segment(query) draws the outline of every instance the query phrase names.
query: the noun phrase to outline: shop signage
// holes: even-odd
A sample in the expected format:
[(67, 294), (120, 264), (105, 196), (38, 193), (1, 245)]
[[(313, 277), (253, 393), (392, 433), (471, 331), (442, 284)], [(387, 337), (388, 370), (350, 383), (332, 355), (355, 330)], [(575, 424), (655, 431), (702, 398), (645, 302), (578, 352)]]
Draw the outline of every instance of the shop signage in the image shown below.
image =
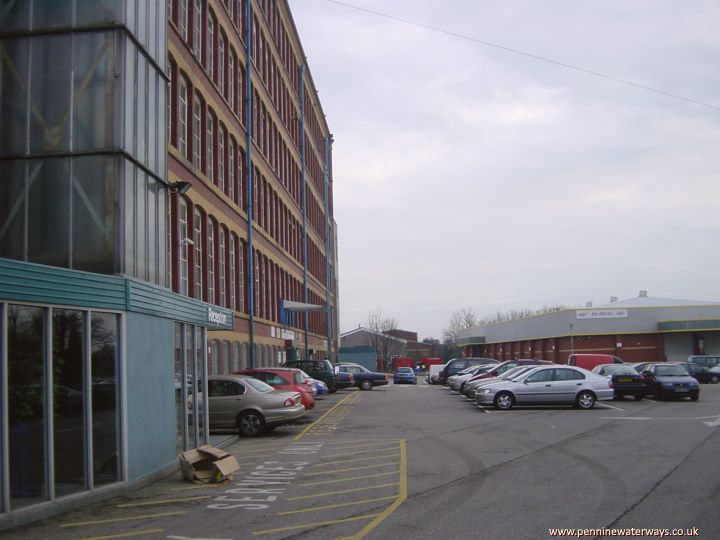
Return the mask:
[(628, 309), (580, 309), (576, 311), (576, 319), (603, 319), (628, 318)]

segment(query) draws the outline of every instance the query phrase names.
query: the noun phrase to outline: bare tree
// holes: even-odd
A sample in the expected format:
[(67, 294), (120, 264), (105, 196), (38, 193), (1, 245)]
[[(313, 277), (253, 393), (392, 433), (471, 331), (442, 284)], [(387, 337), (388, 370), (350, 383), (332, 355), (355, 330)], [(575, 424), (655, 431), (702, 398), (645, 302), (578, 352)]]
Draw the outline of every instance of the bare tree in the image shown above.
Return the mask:
[(455, 312), (454, 312), (451, 318), (449, 327), (443, 331), (443, 341), (454, 344), (456, 343), (457, 335), (459, 331), (477, 326), (480, 323), (472, 308), (464, 308)]
[(399, 322), (396, 318), (384, 317), (381, 311), (378, 309), (375, 311), (371, 311), (368, 315), (367, 327), (370, 331), (370, 341), (381, 361), (384, 369), (389, 368), (392, 357), (402, 353), (402, 341), (388, 334), (390, 332), (398, 328)]

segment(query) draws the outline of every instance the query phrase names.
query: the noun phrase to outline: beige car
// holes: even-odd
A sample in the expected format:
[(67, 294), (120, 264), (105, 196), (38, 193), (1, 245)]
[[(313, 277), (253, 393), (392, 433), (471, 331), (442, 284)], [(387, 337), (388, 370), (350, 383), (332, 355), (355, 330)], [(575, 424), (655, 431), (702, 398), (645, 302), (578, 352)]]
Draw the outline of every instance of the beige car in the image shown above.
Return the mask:
[(209, 429), (228, 429), (237, 428), (240, 436), (255, 437), (280, 425), (290, 424), (304, 417), (306, 412), (301, 400), (301, 395), (295, 391), (276, 390), (264, 382), (249, 376), (237, 375), (216, 375), (208, 377), (209, 411)]

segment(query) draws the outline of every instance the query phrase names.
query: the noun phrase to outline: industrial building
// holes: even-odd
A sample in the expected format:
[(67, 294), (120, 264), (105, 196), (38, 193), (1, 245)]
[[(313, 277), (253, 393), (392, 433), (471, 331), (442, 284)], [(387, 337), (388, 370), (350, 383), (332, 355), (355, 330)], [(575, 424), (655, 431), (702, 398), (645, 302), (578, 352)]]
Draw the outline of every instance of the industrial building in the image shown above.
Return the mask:
[(332, 140), (287, 1), (233, 0), (109, 0), (101, 2), (69, 0), (61, 2), (10, 2), (0, 10), (0, 411), (0, 528), (7, 528), (126, 491), (176, 468), (177, 451), (208, 443), (207, 413), (185, 405), (207, 386), (206, 374), (277, 363), (288, 357), (337, 356), (337, 236), (332, 203)]
[(567, 363), (568, 356), (573, 353), (605, 353), (615, 355), (627, 362), (656, 361), (685, 361), (688, 356), (698, 354), (720, 354), (720, 303), (648, 297), (644, 290), (638, 297), (620, 301), (615, 300), (605, 305), (580, 309), (567, 309), (520, 319), (490, 324), (460, 331), (456, 342), (464, 351), (465, 356), (488, 357), (502, 361), (520, 358), (532, 358), (548, 360), (558, 363)]

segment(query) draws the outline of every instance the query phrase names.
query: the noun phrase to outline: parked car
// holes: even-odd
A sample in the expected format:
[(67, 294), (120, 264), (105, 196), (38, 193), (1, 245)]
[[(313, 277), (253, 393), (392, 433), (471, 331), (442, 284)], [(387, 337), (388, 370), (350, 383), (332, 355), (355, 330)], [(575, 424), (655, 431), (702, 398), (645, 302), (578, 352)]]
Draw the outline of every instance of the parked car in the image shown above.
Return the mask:
[(477, 393), (479, 405), (493, 405), (496, 409), (507, 410), (515, 405), (548, 404), (572, 404), (581, 409), (591, 409), (597, 400), (610, 400), (613, 396), (613, 390), (608, 379), (584, 369), (571, 366), (541, 366), (529, 370), (513, 380), (500, 381), (481, 388)]
[(639, 373), (642, 373), (648, 365), (655, 363), (656, 362), (642, 362), (638, 363), (628, 364), (632, 367)]
[(698, 381), (692, 377), (684, 367), (676, 364), (650, 364), (643, 373), (648, 381), (648, 393), (654, 395), (657, 400), (674, 397), (683, 398), (689, 397), (693, 401), (698, 401), (700, 389)]
[(693, 355), (689, 356), (687, 361), (701, 365), (708, 368), (712, 368), (720, 366), (720, 356), (712, 355)]
[(337, 389), (341, 389), (346, 388), (355, 387), (355, 381), (353, 375), (350, 373), (338, 371), (336, 370)]
[(496, 377), (485, 378), (467, 382), (464, 388), (463, 393), (466, 397), (476, 402), (476, 394), (477, 390), (484, 386), (503, 380), (510, 380), (531, 369), (535, 369), (536, 365), (521, 365), (507, 370)]
[(465, 385), (469, 380), (475, 376), (486, 372), (494, 368), (498, 364), (487, 364), (483, 365), (472, 366), (464, 370), (459, 373), (448, 378), (447, 385), (451, 390), (462, 393)]
[(469, 385), (483, 379), (488, 379), (500, 376), (507, 371), (518, 366), (522, 366), (552, 364), (550, 361), (531, 359), (517, 359), (513, 360), (509, 360), (498, 364), (494, 366), (489, 370), (475, 375), (467, 381), (465, 387), (469, 392), (471, 387)]
[(373, 372), (361, 365), (350, 363), (342, 363), (337, 366), (338, 371), (352, 374), (354, 379), (355, 385), (362, 390), (370, 390), (376, 386), (387, 385), (389, 381), (385, 374)]
[(486, 358), (481, 358), (471, 357), (465, 358), (461, 357), (459, 358), (455, 358), (446, 363), (444, 367), (440, 371), (438, 377), (438, 382), (441, 384), (446, 384), (447, 380), (450, 376), (454, 375), (467, 368), (472, 366), (490, 364), (499, 364), (497, 360)]
[(289, 390), (299, 392), (301, 395), (303, 404), (307, 410), (314, 408), (315, 404), (312, 385), (308, 376), (299, 369), (285, 368), (260, 368), (240, 370), (232, 372), (231, 374), (252, 376), (279, 390)]
[(688, 362), (676, 362), (677, 365), (680, 365), (686, 369), (691, 376), (701, 383), (706, 383), (717, 384), (720, 380), (720, 368), (713, 368), (711, 369), (696, 363)]
[(436, 364), (434, 365), (430, 365), (428, 369), (428, 373), (425, 381), (429, 384), (434, 385), (439, 384), (439, 372), (448, 364)]
[(648, 389), (647, 384), (646, 377), (638, 373), (633, 367), (623, 364), (601, 364), (593, 368), (592, 371), (611, 380), (615, 399), (622, 399), (627, 395), (633, 396), (635, 400), (640, 401), (646, 394)]
[(319, 380), (315, 379), (311, 379), (311, 381), (316, 391), (316, 395), (319, 396), (328, 394), (328, 390), (327, 385), (323, 382)]
[(595, 366), (605, 364), (611, 364), (615, 363), (620, 364), (624, 363), (619, 357), (608, 354), (575, 353), (569, 355), (567, 365), (580, 367), (591, 371)]
[[(280, 425), (293, 423), (305, 416), (306, 412), (300, 393), (295, 391), (276, 390), (271, 386), (251, 376), (237, 375), (213, 375), (208, 377), (208, 412), (210, 429), (228, 429), (237, 428), (240, 436), (255, 437)], [(194, 405), (191, 398), (187, 403), (190, 410)], [(199, 405), (203, 404), (203, 395), (199, 393)]]
[(329, 393), (336, 393), (338, 386), (334, 368), (328, 359), (322, 360), (290, 360), (285, 363), (285, 367), (301, 369), (311, 377), (323, 381), (328, 387)]
[(398, 367), (393, 374), (393, 384), (417, 384), (417, 378), (412, 368), (408, 367)]

